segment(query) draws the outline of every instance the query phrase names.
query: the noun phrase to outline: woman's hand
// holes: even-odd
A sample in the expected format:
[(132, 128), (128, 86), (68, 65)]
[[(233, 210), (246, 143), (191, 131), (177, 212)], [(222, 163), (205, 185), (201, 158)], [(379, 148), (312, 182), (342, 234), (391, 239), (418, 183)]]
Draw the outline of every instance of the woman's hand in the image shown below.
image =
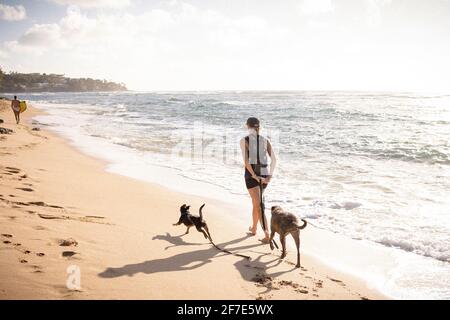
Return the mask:
[(271, 176), (267, 176), (269, 177), (263, 178), (261, 180), (263, 184), (269, 184), (270, 180), (271, 180)]
[(259, 183), (261, 180), (261, 178), (259, 176), (255, 175), (254, 175), (251, 177)]

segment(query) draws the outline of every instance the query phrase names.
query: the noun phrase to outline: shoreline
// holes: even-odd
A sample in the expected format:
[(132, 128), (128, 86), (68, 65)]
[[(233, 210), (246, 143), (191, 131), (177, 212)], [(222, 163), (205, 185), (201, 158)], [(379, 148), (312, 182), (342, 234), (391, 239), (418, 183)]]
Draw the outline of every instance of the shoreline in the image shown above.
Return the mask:
[[(30, 130), (30, 121), (38, 112), (31, 106), (22, 119), (28, 123), (15, 128), (8, 110), (0, 113), (5, 122), (2, 126), (12, 128), (16, 132), (3, 139), (1, 201), (2, 234), (11, 234), (10, 241), (1, 236), (0, 299), (48, 298), (67, 299), (254, 299), (382, 299), (389, 298), (368, 287), (364, 281), (326, 266), (316, 258), (302, 252), (302, 264), (305, 269), (295, 269), (291, 264), (295, 256), (291, 249), (284, 263), (279, 260), (279, 252), (270, 253), (269, 247), (259, 245), (254, 237), (245, 237), (245, 227), (236, 226), (236, 220), (228, 214), (229, 210), (241, 210), (238, 206), (213, 199), (184, 194), (154, 184), (125, 177), (105, 170), (107, 162), (82, 153), (64, 139), (44, 129), (35, 132)], [(248, 262), (234, 256), (226, 255), (210, 247), (196, 231), (179, 238), (185, 228), (171, 226), (178, 218), (178, 207), (183, 203), (191, 203), (193, 214), (204, 201), (206, 219), (219, 246), (226, 245), (229, 250), (251, 255), (253, 260)], [(72, 291), (65, 288), (67, 266), (79, 265), (81, 273), (81, 291)], [(79, 244), (75, 247), (60, 247), (57, 239), (74, 238)], [(307, 228), (301, 239), (306, 243), (319, 234), (316, 229)], [(211, 290), (210, 278), (217, 280), (217, 286), (224, 290)], [(20, 178), (5, 167), (16, 167), (24, 178)], [(18, 190), (26, 183), (31, 191)], [(46, 205), (29, 205), (40, 201)], [(68, 251), (75, 253), (68, 258)]]

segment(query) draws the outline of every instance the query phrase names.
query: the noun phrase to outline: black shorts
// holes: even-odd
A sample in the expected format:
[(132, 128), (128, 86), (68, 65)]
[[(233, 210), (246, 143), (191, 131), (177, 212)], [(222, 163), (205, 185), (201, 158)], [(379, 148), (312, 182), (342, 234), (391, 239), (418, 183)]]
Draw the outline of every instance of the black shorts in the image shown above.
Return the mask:
[[(249, 175), (245, 175), (245, 181), (247, 189), (251, 189), (252, 188), (257, 187), (259, 186), (259, 182), (250, 176)], [(266, 178), (269, 176), (267, 175), (263, 175), (259, 177)], [(264, 190), (267, 186), (267, 184), (262, 184)]]

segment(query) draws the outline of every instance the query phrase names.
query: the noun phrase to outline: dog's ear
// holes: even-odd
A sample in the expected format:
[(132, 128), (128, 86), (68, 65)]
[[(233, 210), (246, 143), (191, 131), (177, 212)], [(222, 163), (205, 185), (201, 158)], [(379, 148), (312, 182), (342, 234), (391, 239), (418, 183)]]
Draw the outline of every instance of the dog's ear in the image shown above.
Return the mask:
[(181, 208), (185, 208), (186, 206), (186, 204), (183, 204), (181, 207)]
[(189, 210), (190, 206), (189, 204), (187, 207), (186, 205), (186, 209)]
[(271, 212), (275, 212), (280, 210), (282, 208), (279, 206), (272, 206), (271, 208)]

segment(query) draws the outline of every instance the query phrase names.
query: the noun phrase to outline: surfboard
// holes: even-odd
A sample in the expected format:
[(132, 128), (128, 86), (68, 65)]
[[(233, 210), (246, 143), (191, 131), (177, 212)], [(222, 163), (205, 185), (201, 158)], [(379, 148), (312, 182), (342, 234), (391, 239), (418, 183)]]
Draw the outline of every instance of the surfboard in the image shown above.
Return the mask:
[(26, 101), (20, 101), (20, 113), (24, 112), (27, 108), (27, 106)]

